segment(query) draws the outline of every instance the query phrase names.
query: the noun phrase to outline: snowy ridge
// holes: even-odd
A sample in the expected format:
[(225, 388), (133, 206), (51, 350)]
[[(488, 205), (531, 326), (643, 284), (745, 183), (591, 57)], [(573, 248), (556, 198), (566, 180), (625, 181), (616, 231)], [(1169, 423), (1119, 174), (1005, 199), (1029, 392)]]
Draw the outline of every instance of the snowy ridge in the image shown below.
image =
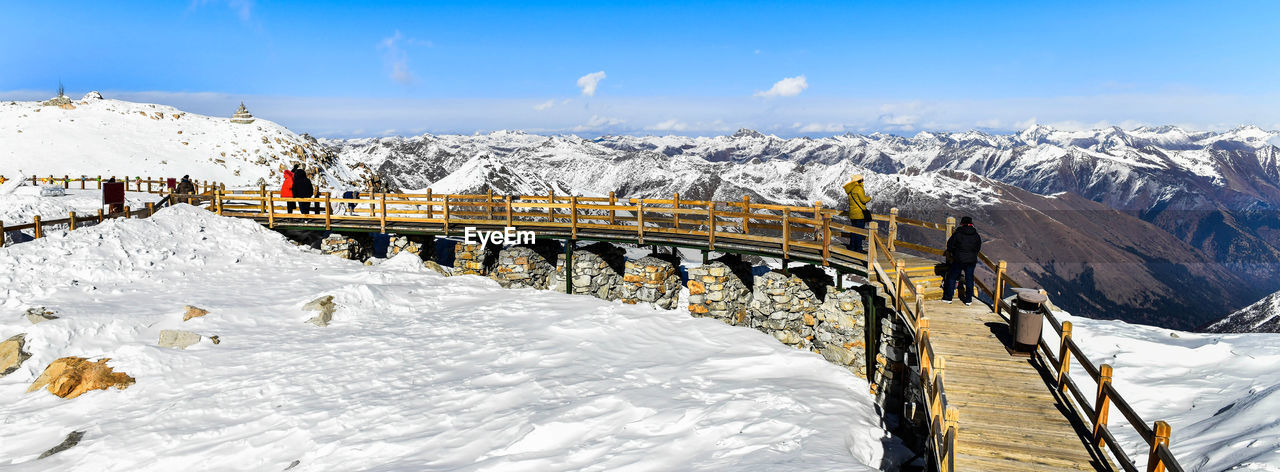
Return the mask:
[[(24, 332), (31, 357), (17, 371), (0, 378), (0, 462), (13, 470), (263, 470), (346, 470), (879, 470), (885, 449), (866, 381), (816, 355), (788, 348), (763, 333), (671, 311), (536, 290), (507, 290), (480, 276), (444, 278), (407, 253), (371, 267), (297, 247), (252, 221), (224, 218), (180, 204), (146, 220), (118, 220), (0, 250), (0, 339)], [(109, 365), (138, 379), (125, 390), (92, 391), (70, 401), (26, 389), (51, 360), (70, 355), (111, 359)], [(155, 346), (161, 329), (182, 329), (221, 337), (217, 346), (206, 339), (182, 351)], [(298, 308), (321, 295), (332, 295), (339, 309), (325, 329), (304, 322), (312, 315)], [(86, 432), (77, 446), (44, 459), (35, 459), (73, 430)], [(28, 306), (52, 307), (61, 318), (32, 325), (21, 315)], [(210, 310), (207, 316), (181, 321), (185, 303)]]
[(1207, 327), (1205, 331), (1220, 333), (1280, 333), (1280, 291), (1227, 316)]
[(24, 176), (74, 173), (96, 175), (176, 177), (189, 174), (196, 180), (214, 180), (232, 185), (255, 185), (260, 178), (268, 182), (278, 181), (277, 168), (282, 163), (302, 162), (323, 167), (333, 184), (357, 180), (358, 176), (349, 169), (327, 166), (325, 149), (313, 138), (295, 133), (275, 123), (260, 118), (249, 124), (232, 124), (228, 118), (198, 115), (167, 106), (98, 98), (92, 93), (73, 103), (71, 109), (43, 105), (39, 102), (0, 102), (0, 173), (10, 178)]

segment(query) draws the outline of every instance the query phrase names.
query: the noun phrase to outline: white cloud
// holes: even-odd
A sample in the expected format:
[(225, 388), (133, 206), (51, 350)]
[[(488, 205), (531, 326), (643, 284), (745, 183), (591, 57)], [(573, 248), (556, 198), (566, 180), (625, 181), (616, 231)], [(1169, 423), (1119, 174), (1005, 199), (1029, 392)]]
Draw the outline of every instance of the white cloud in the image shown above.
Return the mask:
[(555, 105), (555, 100), (548, 100), (545, 102), (539, 103), (533, 107), (535, 110), (540, 111), (548, 109)]
[(603, 131), (610, 128), (615, 128), (626, 123), (625, 120), (594, 115), (585, 124), (576, 126), (572, 130), (575, 132), (582, 132)]
[(877, 121), (884, 129), (891, 130), (911, 131), (919, 119), (917, 116), (909, 115), (883, 114), (878, 117)]
[(410, 68), (408, 53), (401, 47), (401, 43), (416, 46), (432, 46), (432, 42), (405, 37), (399, 30), (395, 30), (393, 35), (380, 41), (378, 48), (384, 51), (384, 60), (390, 68), (389, 78), (398, 83), (409, 85), (416, 83), (418, 79)]
[(844, 132), (846, 128), (844, 125), (837, 123), (811, 123), (801, 126), (800, 123), (796, 123), (792, 126), (799, 132), (804, 133), (837, 133)]
[(594, 96), (600, 81), (606, 78), (606, 73), (603, 71), (598, 71), (580, 77), (577, 81), (577, 86), (581, 88), (582, 95), (589, 96)]
[(686, 123), (680, 121), (677, 119), (673, 118), (647, 127), (646, 130), (662, 131), (686, 131), (690, 129), (690, 126)]
[(760, 97), (789, 97), (798, 95), (809, 86), (804, 75), (800, 75), (795, 77), (785, 78), (777, 82), (768, 91), (757, 91), (753, 96)]
[(1037, 118), (1033, 117), (1026, 120), (1015, 122), (1013, 126), (1014, 129), (1024, 130), (1025, 129), (1031, 128), (1037, 125)]
[(1002, 123), (1000, 119), (986, 119), (975, 122), (976, 127), (980, 128), (991, 129), (1000, 128)]

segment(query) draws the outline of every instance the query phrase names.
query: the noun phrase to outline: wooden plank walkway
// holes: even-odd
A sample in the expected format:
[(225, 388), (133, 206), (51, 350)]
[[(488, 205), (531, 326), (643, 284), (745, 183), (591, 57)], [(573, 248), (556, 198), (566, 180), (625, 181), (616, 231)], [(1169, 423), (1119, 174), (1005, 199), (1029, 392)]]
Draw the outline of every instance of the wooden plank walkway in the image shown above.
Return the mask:
[(1030, 358), (1011, 356), (1004, 346), (1010, 338), (1007, 321), (991, 312), (991, 307), (978, 301), (967, 307), (957, 300), (952, 305), (934, 301), (926, 302), (925, 311), (930, 321), (930, 337), (937, 354), (945, 358), (945, 379), (949, 405), (958, 407), (961, 412), (956, 457), (956, 471), (1001, 471), (1114, 470), (1108, 460), (1086, 444), (1081, 435), (1088, 433), (1087, 427), (1076, 420), (1064, 398), (1056, 393), (1045, 370)]

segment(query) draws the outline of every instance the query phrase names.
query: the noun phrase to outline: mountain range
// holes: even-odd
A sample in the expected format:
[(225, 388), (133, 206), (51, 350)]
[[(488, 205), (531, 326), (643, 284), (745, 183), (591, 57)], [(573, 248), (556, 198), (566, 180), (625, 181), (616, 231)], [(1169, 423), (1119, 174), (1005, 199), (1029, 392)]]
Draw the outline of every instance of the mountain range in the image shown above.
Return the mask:
[(1280, 216), (1280, 165), (1275, 144), (1280, 133), (1247, 126), (1224, 132), (1187, 131), (1177, 127), (1069, 131), (1037, 126), (1012, 135), (923, 132), (911, 137), (880, 134), (784, 139), (749, 130), (718, 137), (610, 136), (589, 140), (574, 136), (546, 136), (507, 131), (485, 134), (322, 140), (344, 163), (363, 163), (400, 189), (443, 192), (556, 193), (657, 197), (680, 193), (684, 198), (736, 200), (747, 194), (755, 201), (807, 205), (815, 201), (842, 207), (841, 185), (853, 173), (865, 173), (874, 211), (885, 212), (896, 206), (904, 217), (938, 221), (948, 216), (973, 215), (986, 239), (989, 254), (1008, 261), (1015, 277), (1047, 289), (1062, 307), (1080, 314), (1185, 329), (1199, 328), (1280, 288)]
[[(236, 185), (278, 185), (277, 166), (300, 161), (320, 170), (326, 188), (359, 187), (375, 173), (396, 189), (447, 192), (543, 193), (663, 197), (679, 192), (683, 198), (739, 200), (744, 194), (759, 202), (845, 207), (841, 186), (854, 173), (865, 174), (874, 212), (897, 207), (904, 217), (940, 222), (948, 216), (973, 215), (990, 256), (1008, 261), (1012, 275), (1025, 283), (1046, 288), (1058, 305), (1076, 314), (1184, 329), (1199, 329), (1280, 289), (1280, 182), (1279, 133), (1246, 126), (1223, 132), (1189, 131), (1174, 126), (1073, 131), (1037, 126), (1012, 134), (922, 132), (910, 137), (880, 134), (785, 139), (749, 130), (715, 137), (607, 136), (596, 139), (502, 131), (483, 134), (320, 140), (260, 118), (248, 124), (189, 113), (171, 107), (106, 99), (92, 93), (66, 106), (49, 106), (36, 102), (0, 102), (0, 173), (7, 176), (74, 172), (110, 175), (189, 175)], [(903, 235), (942, 246), (940, 232)]]

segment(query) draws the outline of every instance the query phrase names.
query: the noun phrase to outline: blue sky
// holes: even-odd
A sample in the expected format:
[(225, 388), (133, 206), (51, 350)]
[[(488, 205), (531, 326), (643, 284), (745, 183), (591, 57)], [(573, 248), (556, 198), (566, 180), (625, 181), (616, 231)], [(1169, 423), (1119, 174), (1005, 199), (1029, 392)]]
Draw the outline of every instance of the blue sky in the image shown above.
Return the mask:
[(1016, 130), (1036, 123), (1071, 128), (1172, 123), (1205, 130), (1248, 124), (1280, 129), (1280, 35), (1280, 4), (1273, 2), (1083, 2), (1064, 6), (1058, 2), (769, 2), (491, 2), (487, 3), (199, 1), (190, 2), (4, 2), (6, 22), (0, 38), (0, 99), (45, 99), (62, 79), (71, 93), (100, 90), (110, 98), (158, 102), (205, 114), (226, 115), (243, 99), (256, 114), (302, 132), (333, 136), (434, 133), (521, 129), (545, 133), (721, 134), (745, 126), (785, 136), (882, 131), (908, 135), (921, 130)]

